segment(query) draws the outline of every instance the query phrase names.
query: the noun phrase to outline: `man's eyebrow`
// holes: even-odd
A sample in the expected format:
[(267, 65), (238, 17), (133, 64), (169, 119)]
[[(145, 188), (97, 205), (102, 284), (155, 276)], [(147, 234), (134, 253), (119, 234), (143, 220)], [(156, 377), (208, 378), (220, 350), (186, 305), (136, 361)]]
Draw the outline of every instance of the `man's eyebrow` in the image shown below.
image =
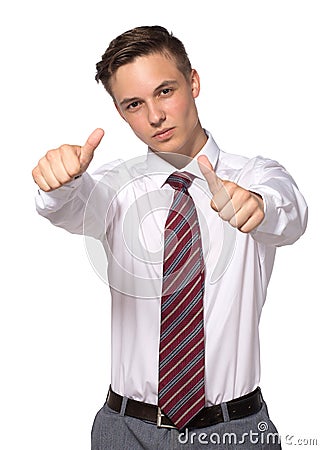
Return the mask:
[(131, 98), (125, 98), (120, 102), (120, 106), (124, 106), (125, 104), (129, 104), (136, 101), (139, 101), (139, 98), (137, 97), (133, 97)]
[[(175, 80), (164, 80), (163, 82), (154, 89), (154, 94), (160, 90), (165, 88), (171, 85), (178, 85), (178, 82)], [(129, 104), (140, 100), (140, 98), (138, 97), (133, 97), (129, 98), (125, 98), (120, 102), (120, 106), (124, 106), (125, 104)]]
[(178, 82), (175, 80), (164, 80), (161, 84), (154, 89), (154, 93), (155, 93), (160, 90), (171, 85), (178, 85)]

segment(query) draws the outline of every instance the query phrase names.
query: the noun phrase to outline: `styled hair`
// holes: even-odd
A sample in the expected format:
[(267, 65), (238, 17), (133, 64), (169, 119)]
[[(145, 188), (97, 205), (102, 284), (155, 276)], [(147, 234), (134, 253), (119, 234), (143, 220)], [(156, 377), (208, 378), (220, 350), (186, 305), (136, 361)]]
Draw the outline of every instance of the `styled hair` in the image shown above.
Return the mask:
[(132, 62), (138, 57), (158, 53), (160, 53), (169, 58), (173, 58), (176, 63), (178, 70), (188, 79), (192, 69), (190, 62), (183, 43), (164, 28), (160, 26), (140, 26), (125, 32), (111, 41), (100, 62), (96, 64), (97, 72), (95, 78), (97, 82), (101, 81), (108, 93), (112, 96), (111, 83), (111, 78), (115, 73), (119, 67)]

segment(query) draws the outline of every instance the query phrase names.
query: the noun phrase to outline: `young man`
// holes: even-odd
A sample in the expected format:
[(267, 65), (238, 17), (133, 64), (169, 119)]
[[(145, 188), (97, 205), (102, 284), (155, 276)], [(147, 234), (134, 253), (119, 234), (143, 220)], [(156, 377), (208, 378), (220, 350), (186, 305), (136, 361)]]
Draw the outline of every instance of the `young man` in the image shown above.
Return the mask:
[(202, 448), (207, 442), (214, 448), (280, 448), (275, 427), (270, 419), (258, 385), (260, 374), (258, 324), (272, 270), (276, 247), (293, 243), (306, 230), (307, 206), (291, 176), (277, 162), (259, 157), (250, 159), (220, 151), (209, 132), (201, 127), (195, 103), (200, 90), (199, 74), (191, 66), (182, 43), (160, 26), (135, 28), (114, 39), (97, 65), (97, 76), (113, 99), (116, 109), (148, 149), (146, 157), (124, 162), (116, 161), (89, 175), (87, 169), (104, 134), (102, 129), (95, 130), (83, 146), (65, 145), (47, 152), (32, 172), (38, 186), (37, 211), (54, 224), (73, 232), (93, 236), (102, 242), (108, 258), (108, 277), (112, 300), (112, 380), (106, 403), (96, 416), (92, 432), (92, 449)]

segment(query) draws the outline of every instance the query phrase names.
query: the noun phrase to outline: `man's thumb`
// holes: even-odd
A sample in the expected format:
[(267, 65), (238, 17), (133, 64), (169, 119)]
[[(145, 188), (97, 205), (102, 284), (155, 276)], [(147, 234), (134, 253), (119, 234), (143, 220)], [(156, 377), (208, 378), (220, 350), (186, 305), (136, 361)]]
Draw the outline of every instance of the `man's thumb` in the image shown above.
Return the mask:
[(218, 192), (220, 191), (223, 186), (222, 180), (217, 176), (213, 168), (213, 167), (208, 159), (206, 155), (202, 155), (197, 158), (200, 169), (206, 180), (209, 186), (209, 188), (213, 196)]
[(98, 128), (92, 132), (88, 138), (85, 144), (81, 147), (80, 156), (80, 161), (81, 165), (84, 165), (89, 164), (93, 156), (93, 153), (100, 143), (104, 135), (104, 130), (100, 128)]

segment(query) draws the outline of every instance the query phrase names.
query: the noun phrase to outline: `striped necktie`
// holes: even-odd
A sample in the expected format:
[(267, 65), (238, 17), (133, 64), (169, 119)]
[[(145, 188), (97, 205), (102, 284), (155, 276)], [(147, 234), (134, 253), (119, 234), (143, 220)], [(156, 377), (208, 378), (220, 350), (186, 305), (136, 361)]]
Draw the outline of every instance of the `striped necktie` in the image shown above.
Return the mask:
[(183, 429), (198, 412), (205, 406), (204, 377), (205, 364), (203, 308), (204, 282), (204, 265), (199, 224), (194, 202), (188, 191), (192, 181), (186, 172), (174, 172), (166, 181), (175, 189), (173, 201), (165, 225), (164, 244), (163, 279), (161, 307), (161, 320), (159, 366), (159, 406), (162, 412), (167, 415), (178, 429)]

